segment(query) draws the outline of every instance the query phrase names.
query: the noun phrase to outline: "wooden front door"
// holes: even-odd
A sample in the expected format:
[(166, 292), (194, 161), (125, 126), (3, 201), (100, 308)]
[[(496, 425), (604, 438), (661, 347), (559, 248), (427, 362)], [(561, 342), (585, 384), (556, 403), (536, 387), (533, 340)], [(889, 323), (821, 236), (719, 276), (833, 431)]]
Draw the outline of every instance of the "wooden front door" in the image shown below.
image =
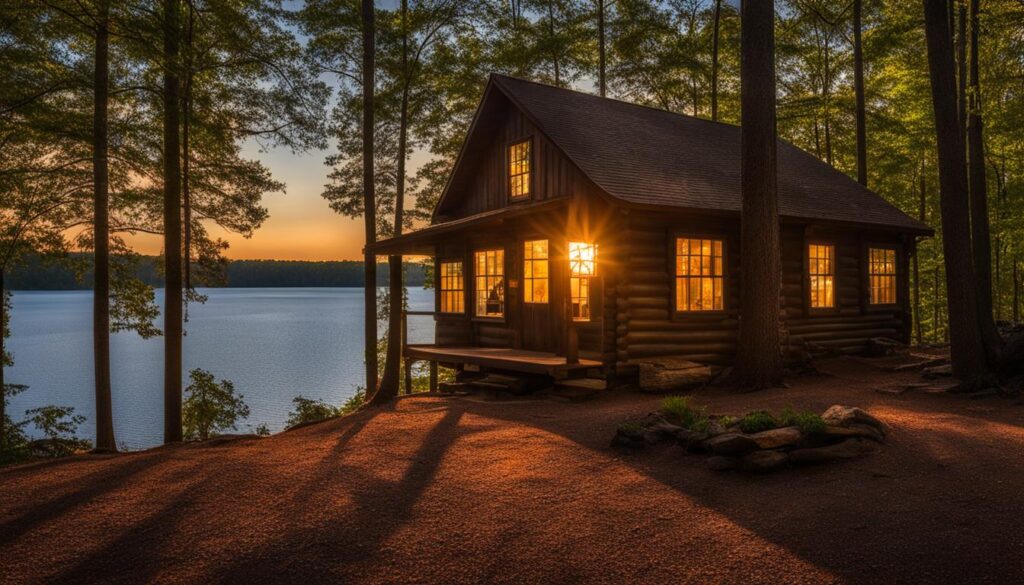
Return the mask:
[(520, 279), (519, 292), (521, 317), (519, 321), (522, 348), (530, 350), (556, 352), (557, 346), (559, 316), (552, 291), (553, 249), (549, 240), (542, 238), (529, 238), (520, 242), (517, 256)]

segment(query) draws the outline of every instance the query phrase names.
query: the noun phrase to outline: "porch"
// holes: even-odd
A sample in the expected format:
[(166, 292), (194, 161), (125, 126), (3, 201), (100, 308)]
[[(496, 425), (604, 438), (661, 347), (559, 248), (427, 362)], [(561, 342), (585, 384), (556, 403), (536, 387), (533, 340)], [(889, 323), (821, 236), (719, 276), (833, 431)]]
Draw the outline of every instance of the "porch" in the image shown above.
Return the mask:
[(583, 358), (573, 361), (554, 353), (507, 348), (494, 348), (463, 346), (459, 347), (446, 347), (429, 344), (404, 346), (404, 354), (407, 360), (445, 363), (468, 364), (481, 367), (518, 372), (550, 375), (556, 378), (563, 377), (571, 373), (602, 366), (600, 361)]

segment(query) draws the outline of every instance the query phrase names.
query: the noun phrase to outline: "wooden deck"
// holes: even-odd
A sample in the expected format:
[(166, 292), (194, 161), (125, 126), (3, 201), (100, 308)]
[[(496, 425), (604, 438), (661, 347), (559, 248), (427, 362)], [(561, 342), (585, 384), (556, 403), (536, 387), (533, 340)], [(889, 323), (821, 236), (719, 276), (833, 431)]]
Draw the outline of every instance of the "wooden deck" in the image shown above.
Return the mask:
[(434, 345), (407, 345), (405, 351), (406, 357), (422, 360), (450, 363), (472, 364), (492, 368), (522, 372), (555, 375), (591, 368), (598, 368), (602, 366), (601, 362), (591, 359), (580, 358), (578, 363), (568, 364), (565, 357), (551, 353), (517, 349), (470, 347), (441, 347)]

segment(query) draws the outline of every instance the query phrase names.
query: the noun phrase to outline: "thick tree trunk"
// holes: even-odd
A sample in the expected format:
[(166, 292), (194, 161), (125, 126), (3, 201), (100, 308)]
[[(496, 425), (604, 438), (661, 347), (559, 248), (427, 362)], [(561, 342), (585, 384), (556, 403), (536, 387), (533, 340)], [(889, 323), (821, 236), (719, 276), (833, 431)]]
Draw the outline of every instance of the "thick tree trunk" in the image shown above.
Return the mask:
[(181, 0), (163, 0), (164, 12), (163, 138), (164, 142), (164, 247), (165, 269), (164, 335), (164, 443), (182, 441), (182, 346), (183, 326), (181, 181), (180, 109), (179, 48)]
[(1002, 345), (1002, 340), (995, 325), (993, 315), (992, 258), (987, 198), (987, 185), (983, 133), (982, 107), (979, 74), (979, 0), (971, 0), (971, 22), (970, 37), (971, 51), (969, 75), (970, 81), (968, 125), (969, 182), (970, 190), (972, 245), (977, 282), (978, 310), (981, 330), (990, 360), (994, 360)]
[(1014, 323), (1020, 323), (1020, 287), (1021, 283), (1020, 266), (1020, 260), (1014, 257), (1013, 270), (1013, 282), (1012, 305), (1012, 319)]
[(854, 55), (854, 80), (856, 111), (856, 137), (857, 171), (858, 182), (867, 186), (866, 133), (866, 123), (863, 55), (862, 44), (862, 0), (854, 0), (853, 9)]
[(599, 65), (599, 90), (601, 98), (606, 96), (606, 42), (605, 19), (605, 0), (597, 0), (598, 8)]
[(191, 2), (188, 6), (188, 26), (186, 36), (186, 77), (183, 91), (182, 116), (182, 188), (184, 239), (183, 245), (184, 255), (184, 289), (187, 295), (192, 289), (191, 268), (192, 228), (191, 224), (192, 218), (190, 180), (191, 176), (190, 153), (190, 139), (192, 104), (192, 86), (194, 77), (193, 68), (193, 38), (195, 15)]
[[(922, 310), (920, 294), (921, 292), (919, 262), (920, 250), (918, 246), (915, 250), (913, 258), (914, 292), (914, 310), (916, 339), (917, 345), (921, 345), (923, 341)], [(919, 201), (918, 218), (922, 223), (926, 223), (926, 186), (924, 161), (922, 160), (921, 170), (919, 177)]]
[(945, 0), (924, 0), (925, 26), (935, 122), (937, 133), (943, 242), (946, 270), (947, 300), (953, 374), (967, 381), (985, 376), (988, 372), (985, 347), (979, 324), (974, 265), (971, 250), (968, 187), (964, 149), (957, 111), (953, 50), (947, 25)]
[(5, 445), (6, 431), (5, 427), (6, 417), (6, 401), (7, 397), (6, 392), (5, 371), (7, 363), (5, 359), (6, 353), (6, 341), (4, 324), (6, 323), (6, 291), (4, 279), (4, 269), (0, 265), (0, 452), (4, 451)]
[(958, 113), (961, 135), (966, 146), (967, 112), (967, 95), (966, 91), (968, 78), (966, 50), (967, 44), (967, 19), (965, 6), (958, 0), (951, 0), (959, 6), (958, 27), (956, 38), (957, 66), (957, 76)]
[(775, 106), (776, 102), (774, 51), (774, 0), (746, 0), (742, 2), (741, 31), (742, 47), (741, 80), (742, 135), (741, 158), (742, 179), (741, 244), (743, 255), (741, 314), (736, 362), (731, 379), (733, 385), (746, 388), (765, 388), (780, 384), (782, 380), (782, 366), (780, 342), (780, 306), (781, 266), (777, 198)]
[(366, 243), (364, 254), (364, 315), (365, 319), (364, 330), (366, 378), (366, 394), (371, 397), (377, 390), (377, 380), (376, 259), (370, 247), (376, 240), (376, 211), (374, 173), (374, 87), (375, 71), (374, 4), (372, 0), (362, 0), (361, 8), (363, 35), (362, 77), (363, 125), (363, 179), (364, 201), (364, 224)]
[(109, 2), (102, 0), (97, 5), (95, 37), (94, 91), (93, 148), (94, 232), (93, 332), (95, 393), (96, 407), (96, 437), (95, 450), (102, 452), (112, 452), (117, 450), (113, 426), (110, 363), (110, 333), (109, 218), (108, 125), (109, 73)]
[[(389, 317), (387, 350), (383, 375), (380, 386), (372, 400), (375, 405), (389, 401), (399, 394), (401, 382), (402, 348), (402, 318), (404, 293), (401, 255), (390, 255), (388, 259), (389, 265)], [(398, 158), (396, 162), (396, 192), (394, 226), (394, 237), (401, 236), (404, 216), (405, 178), (410, 80), (410, 72), (408, 60), (407, 0), (402, 0), (400, 7), (403, 32), (402, 45), (402, 58), (403, 88), (399, 122), (398, 151)]]
[(721, 10), (721, 0), (716, 0), (714, 10), (712, 40), (712, 60), (711, 83), (711, 116), (713, 121), (718, 121), (718, 103), (719, 59), (720, 26)]

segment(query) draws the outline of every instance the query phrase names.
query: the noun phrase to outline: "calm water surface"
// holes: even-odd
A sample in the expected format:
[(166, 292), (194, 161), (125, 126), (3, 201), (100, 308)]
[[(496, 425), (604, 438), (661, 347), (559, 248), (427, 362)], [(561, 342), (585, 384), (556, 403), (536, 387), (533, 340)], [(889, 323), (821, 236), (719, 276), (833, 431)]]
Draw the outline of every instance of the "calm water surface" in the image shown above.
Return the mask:
[[(209, 296), (205, 305), (190, 305), (184, 345), (184, 379), (191, 368), (202, 368), (233, 382), (251, 409), (251, 416), (238, 427), (243, 433), (265, 423), (274, 433), (282, 429), (296, 394), (341, 404), (365, 378), (362, 351), (363, 296), (360, 288), (268, 288), (264, 289), (210, 289), (199, 291)], [(11, 400), (9, 413), (17, 421), (26, 409), (48, 404), (72, 406), (89, 420), (79, 430), (83, 437), (94, 438), (94, 407), (91, 318), (92, 291), (14, 292), (9, 345), (16, 363), (6, 371), (8, 383), (28, 384), (31, 388)], [(162, 441), (162, 337), (145, 340), (133, 333), (112, 334), (112, 376), (115, 431), (118, 444), (133, 449), (155, 446)], [(410, 342), (431, 342), (434, 328), (430, 317), (410, 317)], [(433, 310), (433, 291), (413, 288), (409, 289), (409, 310)], [(162, 291), (156, 291), (162, 306)]]

